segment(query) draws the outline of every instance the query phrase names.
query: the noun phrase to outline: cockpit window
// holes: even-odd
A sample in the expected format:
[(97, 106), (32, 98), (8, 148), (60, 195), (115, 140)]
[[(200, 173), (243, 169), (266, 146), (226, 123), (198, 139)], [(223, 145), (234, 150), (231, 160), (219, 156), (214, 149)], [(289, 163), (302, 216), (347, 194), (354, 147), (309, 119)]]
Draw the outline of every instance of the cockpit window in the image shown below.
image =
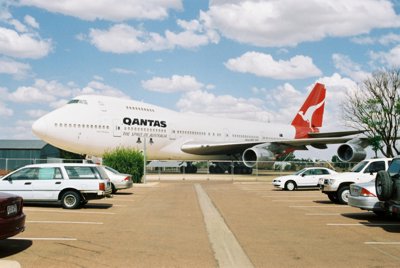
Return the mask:
[(74, 100), (70, 100), (67, 104), (72, 104), (76, 103), (85, 104), (87, 105), (87, 101), (86, 100), (72, 99)]

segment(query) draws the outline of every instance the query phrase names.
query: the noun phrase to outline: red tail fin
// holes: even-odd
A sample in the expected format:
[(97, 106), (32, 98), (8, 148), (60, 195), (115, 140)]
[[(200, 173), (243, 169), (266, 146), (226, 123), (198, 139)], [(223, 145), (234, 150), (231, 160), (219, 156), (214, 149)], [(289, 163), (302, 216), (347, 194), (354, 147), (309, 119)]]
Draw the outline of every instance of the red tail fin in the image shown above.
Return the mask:
[(326, 90), (324, 85), (317, 82), (304, 103), (296, 115), (291, 124), (296, 130), (296, 134), (295, 138), (306, 138), (309, 132), (319, 132), (318, 127), (322, 127), (323, 115), (324, 111), (325, 99)]

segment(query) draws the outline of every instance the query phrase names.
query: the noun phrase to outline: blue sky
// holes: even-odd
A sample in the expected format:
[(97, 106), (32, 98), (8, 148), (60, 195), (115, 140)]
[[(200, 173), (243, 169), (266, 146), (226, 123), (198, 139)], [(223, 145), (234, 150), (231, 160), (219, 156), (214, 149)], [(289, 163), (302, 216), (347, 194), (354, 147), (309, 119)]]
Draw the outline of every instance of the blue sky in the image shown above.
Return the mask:
[(59, 107), (75, 96), (83, 94), (103, 94), (140, 100), (175, 110), (260, 121), (290, 123), (314, 83), (318, 81), (324, 83), (328, 90), (324, 123), (326, 131), (347, 128), (341, 117), (340, 105), (348, 92), (359, 90), (358, 85), (373, 72), (381, 69), (400, 66), (400, 0), (307, 0), (251, 1), (234, 0), (194, 1), (172, 0), (106, 0), (102, 1), (82, 0), (60, 0), (56, 1), (36, 0), (0, 0), (0, 139), (25, 139), (35, 138), (31, 131), (32, 122), (45, 113)]

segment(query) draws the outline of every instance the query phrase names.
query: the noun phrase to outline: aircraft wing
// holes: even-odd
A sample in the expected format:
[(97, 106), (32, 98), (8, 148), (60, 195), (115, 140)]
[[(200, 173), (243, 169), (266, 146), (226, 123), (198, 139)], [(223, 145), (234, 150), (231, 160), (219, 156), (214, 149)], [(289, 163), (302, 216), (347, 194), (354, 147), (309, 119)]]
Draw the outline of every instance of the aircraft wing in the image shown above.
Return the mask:
[(182, 145), (181, 150), (187, 153), (199, 155), (229, 155), (234, 154), (241, 153), (247, 149), (254, 146), (261, 147), (267, 147), (267, 149), (273, 152), (281, 152), (286, 149), (292, 148), (298, 150), (307, 150), (307, 145), (310, 145), (316, 148), (322, 149), (326, 147), (327, 144), (339, 144), (344, 143), (350, 140), (354, 139), (354, 137), (322, 137), (320, 138), (289, 139), (278, 139), (265, 142), (215, 142), (211, 143), (203, 142), (188, 142)]

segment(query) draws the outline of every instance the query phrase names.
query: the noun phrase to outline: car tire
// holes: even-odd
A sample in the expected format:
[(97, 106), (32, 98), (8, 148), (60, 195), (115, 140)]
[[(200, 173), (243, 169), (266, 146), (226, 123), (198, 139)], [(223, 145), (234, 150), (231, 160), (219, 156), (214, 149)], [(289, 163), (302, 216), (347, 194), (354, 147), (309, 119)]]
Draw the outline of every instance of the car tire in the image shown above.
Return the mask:
[(67, 191), (62, 195), (61, 200), (62, 207), (66, 209), (74, 209), (78, 208), (81, 204), (82, 199), (79, 193), (78, 193), (74, 191)]
[(393, 182), (388, 172), (384, 171), (379, 171), (377, 174), (375, 182), (376, 193), (379, 200), (382, 201), (386, 201), (390, 199), (392, 195), (393, 187)]
[(297, 186), (295, 182), (293, 181), (289, 181), (285, 183), (285, 189), (289, 191), (291, 191), (295, 190)]
[(334, 203), (338, 203), (338, 201), (336, 193), (328, 193), (327, 195), (330, 201), (332, 201)]
[(348, 197), (350, 194), (350, 187), (348, 186), (344, 186), (340, 187), (337, 193), (337, 200), (339, 204), (348, 204)]
[(115, 184), (111, 184), (112, 188), (112, 194), (114, 194), (119, 190), (113, 185)]

